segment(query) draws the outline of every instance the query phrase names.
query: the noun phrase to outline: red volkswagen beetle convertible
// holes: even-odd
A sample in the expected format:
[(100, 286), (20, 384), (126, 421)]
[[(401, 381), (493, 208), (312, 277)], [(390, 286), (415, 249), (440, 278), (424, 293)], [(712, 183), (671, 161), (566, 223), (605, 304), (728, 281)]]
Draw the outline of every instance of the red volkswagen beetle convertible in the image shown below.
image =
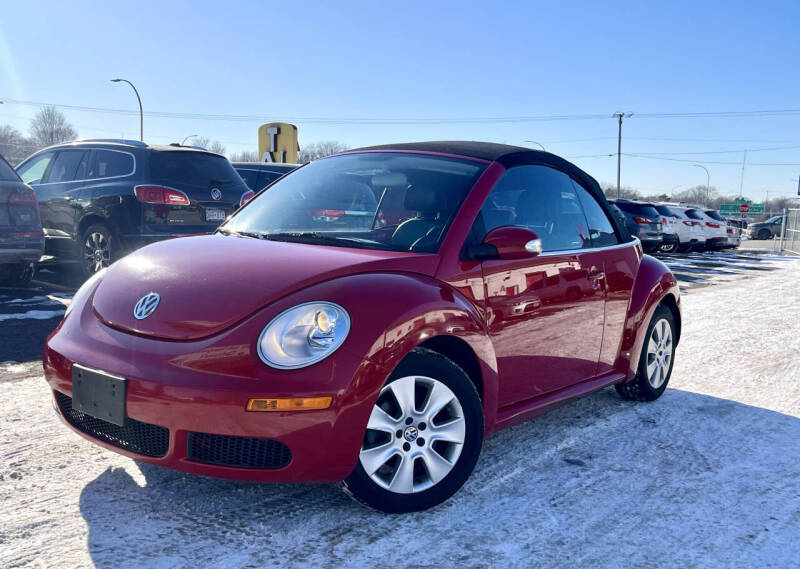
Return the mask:
[(350, 495), (375, 508), (395, 512), (425, 509), (446, 500), (462, 486), (475, 466), (485, 436), (569, 399), (612, 385), (626, 399), (654, 400), (666, 390), (681, 329), (678, 287), (674, 276), (616, 221), (596, 181), (578, 168), (553, 154), (500, 144), (444, 141), (366, 148), (318, 160), (297, 170), (262, 191), (212, 235), (181, 238), (151, 245), (123, 258), (85, 283), (47, 344), (43, 365), (59, 413), (72, 428), (96, 443), (136, 459), (192, 473), (254, 481), (342, 481)]

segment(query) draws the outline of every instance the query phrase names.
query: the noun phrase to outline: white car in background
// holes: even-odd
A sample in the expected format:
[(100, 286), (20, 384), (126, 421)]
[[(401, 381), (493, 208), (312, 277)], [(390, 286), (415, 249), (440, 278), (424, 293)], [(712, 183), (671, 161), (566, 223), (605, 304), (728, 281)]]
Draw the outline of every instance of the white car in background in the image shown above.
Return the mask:
[(654, 203), (652, 205), (661, 216), (663, 243), (660, 248), (660, 252), (671, 253), (677, 252), (680, 248), (680, 240), (678, 232), (679, 219), (676, 213), (671, 211), (668, 206), (662, 204)]
[(706, 238), (705, 250), (720, 250), (728, 247), (727, 230), (727, 225), (724, 221), (720, 221), (707, 214), (703, 207), (698, 206), (696, 207), (688, 207), (685, 212), (691, 219), (700, 222), (700, 226), (703, 230)]
[(705, 248), (706, 240), (705, 232), (701, 226), (703, 222), (689, 217), (686, 213), (687, 208), (677, 204), (669, 203), (661, 203), (656, 206), (657, 211), (665, 217), (674, 228), (678, 241), (677, 245), (675, 249), (671, 249), (667, 252), (675, 250), (685, 252), (691, 250), (701, 250)]
[(737, 219), (726, 218), (728, 238), (728, 242), (729, 246), (734, 248), (740, 246), (742, 238), (745, 233), (746, 224), (743, 220)]

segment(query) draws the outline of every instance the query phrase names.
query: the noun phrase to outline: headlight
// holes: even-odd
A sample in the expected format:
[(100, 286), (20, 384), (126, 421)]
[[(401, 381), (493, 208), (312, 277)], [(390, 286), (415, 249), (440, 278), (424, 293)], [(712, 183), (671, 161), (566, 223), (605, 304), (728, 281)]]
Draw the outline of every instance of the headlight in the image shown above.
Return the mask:
[(90, 293), (109, 267), (105, 267), (93, 275), (87, 280), (83, 284), (74, 294), (70, 303), (67, 307), (64, 316), (65, 319), (75, 305), (83, 301), (86, 296)]
[(259, 356), (266, 365), (279, 369), (294, 369), (309, 366), (327, 357), (340, 347), (348, 335), (350, 327), (350, 319), (348, 313), (339, 305), (328, 302), (309, 302), (294, 307), (283, 312), (273, 319), (264, 329), (259, 338), (257, 347)]

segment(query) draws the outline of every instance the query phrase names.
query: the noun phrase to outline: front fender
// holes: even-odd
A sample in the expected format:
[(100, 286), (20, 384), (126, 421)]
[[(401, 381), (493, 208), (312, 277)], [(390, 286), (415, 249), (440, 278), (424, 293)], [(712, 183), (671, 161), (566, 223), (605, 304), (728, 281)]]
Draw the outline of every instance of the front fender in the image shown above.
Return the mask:
[(679, 332), (680, 328), (680, 293), (677, 279), (666, 265), (657, 259), (645, 254), (640, 263), (634, 283), (626, 319), (622, 344), (618, 358), (617, 368), (625, 373), (627, 381), (634, 377), (638, 367), (641, 351), (649, 323), (655, 310), (662, 301), (667, 301), (674, 305), (673, 309)]
[(497, 405), (497, 365), (494, 349), (488, 335), (481, 311), (463, 295), (447, 284), (427, 276), (410, 273), (371, 273), (341, 277), (313, 286), (293, 296), (293, 303), (310, 299), (335, 301), (347, 310), (353, 323), (350, 335), (342, 348), (363, 357), (365, 366), (374, 371), (354, 378), (353, 392), (358, 394), (357, 401), (352, 402), (360, 407), (359, 416), (365, 429), (372, 408), (384, 383), (392, 371), (411, 350), (433, 337), (450, 336), (464, 342), (477, 360), (481, 375), (484, 421), (488, 432), (494, 427)]

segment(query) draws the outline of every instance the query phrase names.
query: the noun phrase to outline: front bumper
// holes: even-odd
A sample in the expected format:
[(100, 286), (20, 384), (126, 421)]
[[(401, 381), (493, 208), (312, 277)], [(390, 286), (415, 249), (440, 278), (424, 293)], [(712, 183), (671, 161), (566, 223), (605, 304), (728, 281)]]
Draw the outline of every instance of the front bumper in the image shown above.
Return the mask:
[[(169, 342), (144, 338), (118, 331), (99, 322), (90, 309), (70, 314), (48, 339), (43, 360), (45, 377), (54, 393), (57, 412), (74, 431), (96, 444), (135, 459), (191, 473), (249, 481), (337, 481), (346, 477), (355, 466), (367, 421), (374, 402), (374, 386), (381, 386), (387, 374), (384, 369), (343, 348), (319, 364), (295, 371), (276, 371), (260, 363), (254, 349), (254, 334), (246, 321), (213, 339), (185, 342)], [(126, 425), (133, 424), (132, 434), (119, 433), (111, 426), (70, 413), (72, 390), (72, 365), (76, 362), (86, 367), (126, 378)], [(245, 408), (250, 397), (312, 397), (332, 395), (332, 405), (326, 410), (285, 412), (247, 412)], [(259, 463), (235, 459), (253, 452), (279, 453), (285, 450), (291, 456)], [(160, 433), (161, 442), (145, 447), (139, 439)], [(221, 455), (235, 447), (234, 460)], [(257, 368), (248, 367), (252, 357)]]

